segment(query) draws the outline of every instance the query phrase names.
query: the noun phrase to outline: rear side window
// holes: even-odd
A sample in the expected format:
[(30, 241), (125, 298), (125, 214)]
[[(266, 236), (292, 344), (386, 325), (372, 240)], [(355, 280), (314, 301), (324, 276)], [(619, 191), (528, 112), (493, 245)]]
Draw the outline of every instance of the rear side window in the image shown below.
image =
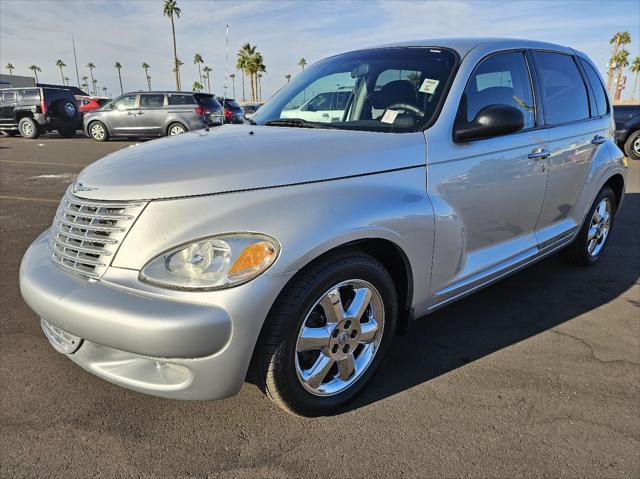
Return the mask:
[(41, 102), (40, 101), (40, 95), (39, 90), (35, 89), (24, 89), (26, 90), (21, 90), (21, 98), (23, 103)]
[(524, 114), (524, 129), (535, 127), (535, 112), (531, 81), (528, 68), (522, 52), (509, 52), (490, 56), (484, 60), (477, 66), (466, 87), (461, 105), (461, 115), (466, 105), (466, 121), (472, 122), (480, 110), (488, 106), (496, 104), (505, 104), (518, 108)]
[(597, 112), (592, 112), (593, 115), (606, 115), (609, 111), (609, 104), (607, 98), (606, 91), (598, 74), (590, 63), (582, 59), (580, 60), (592, 89), (597, 109)]
[(204, 95), (200, 94), (195, 96), (197, 102), (200, 107), (214, 111), (219, 111), (223, 109), (217, 100), (211, 95)]
[(193, 95), (172, 94), (168, 96), (168, 105), (191, 105), (196, 103)]
[(119, 98), (113, 103), (113, 107), (118, 110), (122, 110), (135, 108), (136, 100), (136, 94), (132, 95), (127, 95)]
[(542, 95), (546, 123), (550, 125), (557, 125), (589, 118), (589, 102), (586, 87), (573, 57), (565, 54), (538, 51), (533, 53)]
[(12, 91), (13, 92), (3, 92), (2, 97), (3, 101), (9, 103), (15, 103), (16, 99), (16, 93)]
[(164, 106), (164, 94), (142, 94), (140, 97), (140, 108), (156, 108)]

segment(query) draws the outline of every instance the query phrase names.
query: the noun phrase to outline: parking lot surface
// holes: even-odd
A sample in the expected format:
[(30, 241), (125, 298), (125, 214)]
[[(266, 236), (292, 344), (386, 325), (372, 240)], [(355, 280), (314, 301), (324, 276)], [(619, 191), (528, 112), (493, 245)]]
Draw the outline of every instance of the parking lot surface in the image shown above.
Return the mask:
[(148, 397), (110, 384), (82, 370), (48, 345), (35, 314), (21, 300), (18, 283), (19, 260), (32, 240), (49, 225), (64, 190), (82, 168), (110, 152), (134, 144), (125, 140), (97, 144), (85, 138), (63, 139), (50, 136), (31, 141), (20, 138), (0, 138), (1, 296), (0, 333), (0, 477), (461, 477), (551, 476), (556, 477), (640, 477), (640, 182), (640, 163), (631, 163), (625, 201), (617, 217), (608, 250), (597, 266), (587, 269), (566, 266), (557, 255), (411, 325), (408, 334), (397, 337), (384, 367), (357, 401), (337, 416), (313, 419), (297, 418), (279, 410), (249, 381), (237, 396), (223, 401), (183, 402)]

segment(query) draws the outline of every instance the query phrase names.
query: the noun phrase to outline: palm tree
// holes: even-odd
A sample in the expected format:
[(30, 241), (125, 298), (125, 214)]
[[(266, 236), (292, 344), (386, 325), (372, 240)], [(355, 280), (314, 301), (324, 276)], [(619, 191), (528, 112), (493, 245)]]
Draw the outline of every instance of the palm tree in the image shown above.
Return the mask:
[(251, 93), (252, 101), (257, 101), (259, 93), (259, 81), (258, 74), (266, 72), (266, 68), (262, 55), (258, 52), (255, 46), (256, 50), (254, 54), (248, 59), (245, 69), (247, 74), (250, 75), (251, 83)]
[(148, 70), (150, 67), (150, 65), (148, 63), (144, 62), (142, 63), (142, 67), (145, 72), (145, 78), (146, 76), (149, 91), (151, 91), (151, 88), (150, 77), (148, 74)]
[(195, 92), (201, 92), (203, 89), (203, 85), (199, 82), (195, 81), (192, 85), (192, 90)]
[(291, 74), (285, 74), (285, 78), (287, 81), (287, 83), (291, 81), (290, 80), (292, 76)]
[(300, 66), (303, 71), (304, 69), (307, 64), (307, 62), (305, 58), (303, 56), (298, 62), (298, 66)]
[(614, 84), (614, 100), (619, 100), (621, 92), (621, 79), (623, 71), (625, 67), (629, 66), (629, 51), (623, 48), (624, 49), (620, 50), (614, 59), (615, 68), (617, 72), (617, 77)]
[(169, 17), (171, 21), (173, 41), (174, 65), (174, 69), (176, 77), (176, 87), (179, 92), (181, 90), (180, 85), (179, 62), (177, 55), (176, 39), (175, 30), (174, 17), (179, 18), (181, 13), (181, 9), (177, 5), (176, 0), (165, 0), (163, 6), (163, 16)]
[(11, 63), (7, 63), (6, 67), (5, 68), (10, 71), (10, 76), (12, 76), (12, 73), (15, 68)]
[(116, 61), (114, 65), (114, 68), (117, 70), (119, 79), (120, 88), (121, 90), (121, 94), (123, 94), (123, 88), (121, 74), (122, 65), (118, 62)]
[(63, 81), (63, 86), (64, 84), (64, 78), (63, 67), (64, 67), (68, 66), (60, 59), (59, 58), (56, 62), (56, 66), (59, 67), (61, 75), (61, 77)]
[(172, 71), (176, 72), (179, 71), (179, 67), (185, 64), (179, 59), (177, 59), (176, 62), (176, 66)]
[(201, 86), (203, 83), (203, 79), (202, 75), (201, 66), (204, 62), (203, 58), (200, 53), (195, 53), (193, 60), (193, 63), (198, 66), (199, 76)]
[[(85, 66), (90, 69), (90, 74), (92, 82), (95, 88), (95, 84), (93, 74), (93, 69), (97, 68), (96, 67), (92, 62), (90, 62)], [(94, 95), (96, 94), (95, 90), (94, 92), (93, 91)]]
[(640, 56), (636, 56), (633, 61), (631, 65), (630, 70), (632, 73), (635, 73), (635, 78), (634, 85), (631, 96), (632, 99), (635, 99), (635, 95), (638, 84), (638, 79), (640, 72)]
[(87, 81), (88, 79), (88, 77), (86, 75), (82, 77), (83, 83), (80, 85), (83, 86), (88, 92), (88, 86), (89, 86)]
[(206, 74), (202, 77), (205, 78), (207, 82), (207, 90), (210, 94), (211, 92), (210, 80), (211, 72), (214, 71), (210, 67), (205, 65), (203, 69), (204, 74)]
[(34, 64), (28, 67), (29, 70), (33, 71), (35, 78), (36, 85), (38, 82), (39, 84), (37, 72), (41, 72), (41, 68), (38, 66)]
[(248, 42), (243, 44), (238, 52), (237, 56), (236, 69), (240, 71), (242, 75), (243, 101), (247, 100), (246, 99), (245, 90), (245, 84), (244, 77), (247, 72), (247, 66), (250, 58), (256, 53), (257, 47), (253, 46)]
[(102, 87), (103, 95), (106, 96), (107, 96), (107, 87)]
[(66, 76), (62, 79), (64, 80), (64, 84), (67, 86), (69, 86), (69, 84), (70, 78)]
[(614, 60), (618, 54), (618, 51), (621, 46), (627, 45), (631, 43), (631, 37), (628, 31), (614, 33), (616, 34), (610, 39), (610, 43), (613, 47), (612, 55), (609, 63), (607, 77), (607, 90), (611, 95), (612, 84), (616, 68), (616, 64)]
[(94, 95), (97, 95), (98, 91), (97, 83), (98, 83), (97, 79), (94, 79), (92, 80), (93, 88)]
[(233, 98), (236, 98), (235, 89), (235, 79), (236, 75), (233, 73), (232, 72), (229, 76), (232, 80), (232, 86)]
[(258, 73), (257, 76), (257, 83), (258, 89), (257, 87), (258, 93), (258, 101), (261, 101), (261, 84), (262, 74)]

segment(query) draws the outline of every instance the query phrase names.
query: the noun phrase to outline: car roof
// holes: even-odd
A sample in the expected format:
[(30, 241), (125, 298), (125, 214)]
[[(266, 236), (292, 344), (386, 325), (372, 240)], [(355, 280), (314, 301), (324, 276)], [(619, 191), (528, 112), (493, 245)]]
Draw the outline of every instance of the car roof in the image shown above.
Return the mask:
[(137, 91), (131, 91), (123, 94), (123, 95), (142, 94), (171, 94), (192, 95), (207, 95), (214, 96), (213, 94), (205, 92), (181, 91), (155, 91), (139, 90)]

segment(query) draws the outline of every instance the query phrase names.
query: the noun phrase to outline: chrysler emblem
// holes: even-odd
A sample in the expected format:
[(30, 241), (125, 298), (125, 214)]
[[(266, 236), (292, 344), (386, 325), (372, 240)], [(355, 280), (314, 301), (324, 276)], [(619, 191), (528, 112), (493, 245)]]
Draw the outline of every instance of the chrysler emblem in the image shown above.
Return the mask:
[(77, 182), (73, 185), (72, 190), (72, 192), (75, 193), (80, 192), (93, 191), (97, 189), (92, 187), (86, 186), (79, 182)]

